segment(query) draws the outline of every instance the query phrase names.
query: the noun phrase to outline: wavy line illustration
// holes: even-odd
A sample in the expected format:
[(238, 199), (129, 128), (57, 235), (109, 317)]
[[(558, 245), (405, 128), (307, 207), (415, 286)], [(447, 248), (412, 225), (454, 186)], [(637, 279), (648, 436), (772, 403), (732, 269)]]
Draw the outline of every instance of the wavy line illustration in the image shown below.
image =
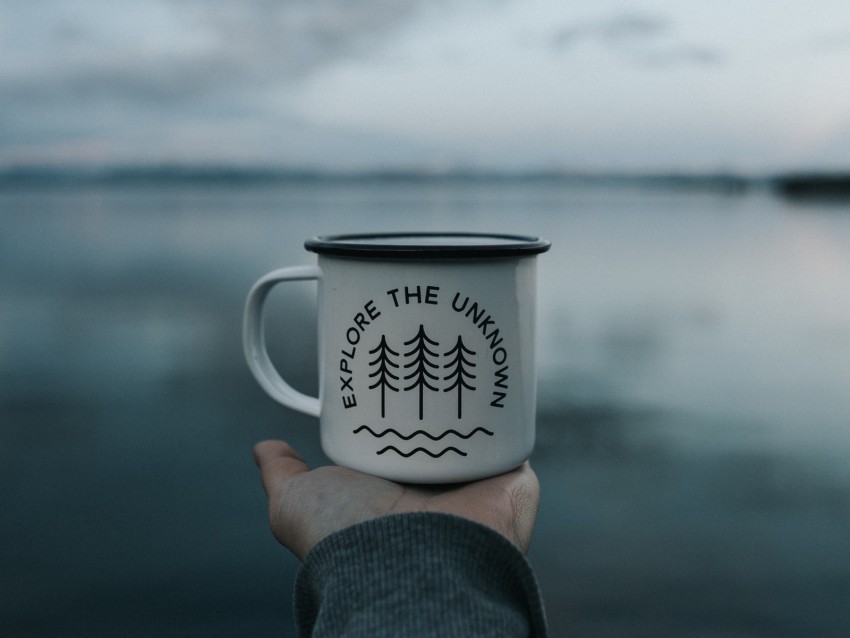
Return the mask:
[(434, 453), (422, 447), (418, 447), (407, 453), (400, 450), (394, 446), (388, 446), (377, 452), (378, 456), (388, 451), (393, 451), (397, 453), (401, 456), (407, 458), (419, 452), (423, 452), (433, 458), (438, 458), (450, 451), (452, 451), (462, 456), (466, 456), (468, 454), (454, 447), (448, 447), (437, 453)]
[(493, 436), (494, 433), (482, 427), (477, 427), (467, 434), (464, 434), (456, 430), (450, 429), (445, 431), (439, 435), (435, 436), (423, 430), (418, 430), (407, 436), (392, 428), (389, 428), (381, 432), (376, 432), (367, 425), (364, 424), (353, 431), (354, 435), (366, 430), (376, 438), (381, 438), (388, 434), (393, 434), (406, 441), (411, 439), (419, 435), (423, 435), (434, 441), (438, 441), (447, 436), (453, 434), (464, 440), (469, 439), (478, 432), (482, 432), (488, 436)]

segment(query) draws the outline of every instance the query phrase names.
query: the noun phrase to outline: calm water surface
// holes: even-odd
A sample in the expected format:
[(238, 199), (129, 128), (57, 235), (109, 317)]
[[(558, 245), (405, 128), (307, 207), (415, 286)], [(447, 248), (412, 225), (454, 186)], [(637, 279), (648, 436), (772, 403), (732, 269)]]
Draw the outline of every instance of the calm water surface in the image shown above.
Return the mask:
[[(556, 636), (848, 636), (850, 627), (850, 205), (791, 203), (759, 190), (743, 194), (541, 183), (390, 183), (336, 184), (84, 186), (0, 190), (0, 502), (5, 513), (0, 524), (0, 627), (13, 636), (173, 636), (293, 635), (289, 598), (297, 563), (270, 536), (250, 448), (266, 437), (287, 437), (315, 464), (323, 463), (314, 422), (275, 405), (254, 383), (241, 359), (240, 328), (243, 297), (255, 279), (275, 267), (313, 262), (302, 241), (316, 234), (365, 231), (468, 230), (539, 234), (553, 241), (552, 250), (539, 258), (540, 415), (534, 463), (544, 490), (532, 553)], [(304, 391), (316, 392), (314, 288), (305, 282), (272, 295), (269, 341), (282, 370)]]

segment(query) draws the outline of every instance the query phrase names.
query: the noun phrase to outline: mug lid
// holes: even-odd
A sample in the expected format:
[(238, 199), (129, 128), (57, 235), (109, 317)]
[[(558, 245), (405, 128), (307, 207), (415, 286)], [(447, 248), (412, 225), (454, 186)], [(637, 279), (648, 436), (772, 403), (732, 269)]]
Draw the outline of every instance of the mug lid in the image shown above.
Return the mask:
[(314, 237), (305, 242), (305, 248), (315, 253), (366, 259), (455, 259), (529, 256), (547, 251), (550, 247), (550, 242), (537, 237), (517, 235), (455, 232), (413, 232), (409, 233), (383, 233), (335, 235)]

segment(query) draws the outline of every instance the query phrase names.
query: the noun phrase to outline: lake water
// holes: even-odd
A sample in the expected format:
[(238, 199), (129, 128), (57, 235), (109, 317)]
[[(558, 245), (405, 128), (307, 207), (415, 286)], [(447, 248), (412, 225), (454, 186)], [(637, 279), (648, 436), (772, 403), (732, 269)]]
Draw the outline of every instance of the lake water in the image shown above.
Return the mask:
[[(761, 188), (742, 192), (539, 181), (372, 181), (5, 186), (0, 192), (0, 631), (9, 636), (293, 636), (290, 599), (297, 562), (271, 538), (250, 449), (264, 437), (288, 438), (314, 465), (324, 463), (314, 422), (275, 405), (252, 380), (242, 359), (240, 335), (243, 296), (257, 277), (278, 266), (313, 263), (302, 242), (312, 235), (360, 231), (465, 230), (538, 234), (552, 241), (552, 250), (539, 258), (539, 422), (534, 462), (544, 493), (530, 558), (541, 581), (554, 636), (835, 636), (850, 636), (850, 204), (788, 202)], [(315, 284), (303, 283), (273, 294), (269, 309), (273, 358), (302, 391), (316, 392)]]

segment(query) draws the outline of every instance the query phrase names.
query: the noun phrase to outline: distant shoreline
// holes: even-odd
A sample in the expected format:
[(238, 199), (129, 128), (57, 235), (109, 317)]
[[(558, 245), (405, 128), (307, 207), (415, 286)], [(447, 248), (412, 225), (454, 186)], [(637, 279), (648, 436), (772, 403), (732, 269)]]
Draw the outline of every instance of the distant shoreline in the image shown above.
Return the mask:
[(208, 165), (165, 165), (123, 166), (108, 168), (93, 168), (30, 166), (0, 169), (0, 189), (65, 186), (153, 186), (195, 184), (230, 186), (268, 184), (325, 183), (329, 184), (388, 183), (413, 184), (447, 184), (546, 183), (585, 186), (625, 186), (671, 190), (720, 192), (732, 195), (745, 193), (754, 189), (769, 189), (782, 196), (794, 199), (815, 198), (833, 198), (850, 199), (850, 172), (793, 173), (762, 177), (754, 177), (731, 173), (674, 173), (578, 172), (547, 170), (514, 171), (480, 170), (375, 169), (355, 171), (333, 171), (318, 169), (252, 167)]

